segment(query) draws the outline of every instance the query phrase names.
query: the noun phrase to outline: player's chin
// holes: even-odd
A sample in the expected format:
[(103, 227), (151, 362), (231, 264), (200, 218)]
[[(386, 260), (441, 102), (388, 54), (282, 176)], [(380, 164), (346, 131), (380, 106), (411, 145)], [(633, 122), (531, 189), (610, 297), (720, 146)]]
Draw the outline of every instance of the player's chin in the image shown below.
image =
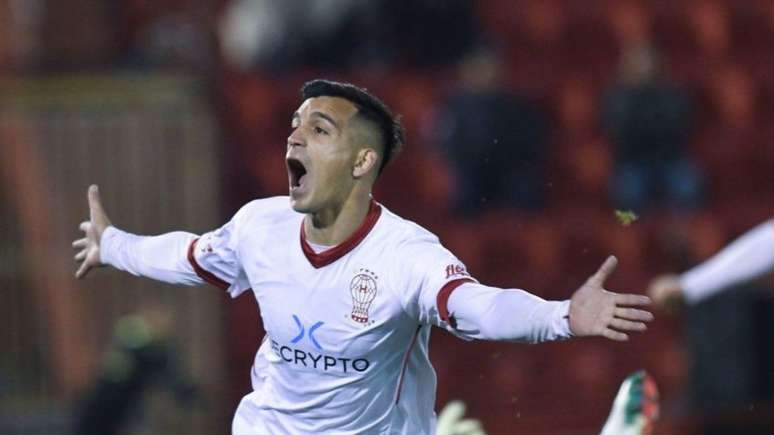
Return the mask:
[(291, 208), (295, 211), (301, 213), (308, 213), (310, 209), (310, 195), (304, 192), (300, 192), (297, 190), (291, 189), (289, 193), (289, 197)]

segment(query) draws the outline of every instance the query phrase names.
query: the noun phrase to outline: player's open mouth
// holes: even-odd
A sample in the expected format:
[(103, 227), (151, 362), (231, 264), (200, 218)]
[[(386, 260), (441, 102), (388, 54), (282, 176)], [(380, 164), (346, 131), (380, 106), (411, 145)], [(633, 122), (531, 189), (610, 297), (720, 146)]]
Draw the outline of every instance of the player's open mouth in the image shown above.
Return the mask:
[(303, 187), (305, 181), (307, 177), (307, 170), (302, 162), (294, 158), (288, 158), (286, 161), (286, 165), (288, 169), (289, 180), (290, 188), (291, 192), (292, 192), (299, 188)]

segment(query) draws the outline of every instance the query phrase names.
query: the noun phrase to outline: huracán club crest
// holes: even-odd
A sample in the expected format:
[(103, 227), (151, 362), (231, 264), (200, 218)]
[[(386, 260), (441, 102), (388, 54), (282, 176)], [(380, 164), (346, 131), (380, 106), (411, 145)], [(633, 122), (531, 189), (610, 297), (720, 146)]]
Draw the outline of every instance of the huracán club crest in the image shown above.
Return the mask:
[(378, 278), (375, 273), (365, 268), (361, 268), (351, 281), (350, 286), (350, 291), (353, 303), (353, 307), (351, 315), (351, 319), (359, 323), (367, 323), (369, 319), (369, 309), (377, 293), (377, 286), (376, 281)]

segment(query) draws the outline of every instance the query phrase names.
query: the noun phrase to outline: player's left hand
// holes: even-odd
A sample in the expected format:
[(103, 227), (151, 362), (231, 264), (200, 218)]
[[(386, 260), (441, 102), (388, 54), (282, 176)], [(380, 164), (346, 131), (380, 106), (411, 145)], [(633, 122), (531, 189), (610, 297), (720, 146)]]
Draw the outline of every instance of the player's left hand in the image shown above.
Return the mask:
[(597, 272), (588, 279), (573, 295), (571, 299), (569, 314), (570, 331), (576, 336), (602, 336), (615, 341), (628, 341), (628, 332), (641, 332), (647, 329), (645, 322), (653, 321), (653, 315), (648, 311), (631, 307), (644, 306), (650, 305), (651, 301), (647, 296), (632, 294), (620, 294), (607, 291), (603, 286), (605, 281), (615, 269), (618, 261), (615, 256), (609, 256)]

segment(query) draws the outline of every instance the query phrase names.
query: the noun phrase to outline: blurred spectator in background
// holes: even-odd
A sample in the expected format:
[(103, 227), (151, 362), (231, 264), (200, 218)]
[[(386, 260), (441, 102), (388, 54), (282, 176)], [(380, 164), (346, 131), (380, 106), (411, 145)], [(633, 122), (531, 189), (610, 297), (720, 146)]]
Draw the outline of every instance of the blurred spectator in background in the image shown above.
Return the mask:
[[(774, 271), (774, 219), (770, 219), (748, 231), (701, 263), (680, 274), (667, 274), (654, 277), (647, 291), (656, 304), (673, 312), (678, 306), (685, 306), (686, 333), (692, 356), (692, 382), (693, 404), (705, 417), (704, 434), (742, 433), (747, 434), (770, 434), (774, 421), (766, 408), (753, 414), (756, 404), (770, 404), (774, 398), (774, 353), (771, 348), (774, 331), (774, 299), (765, 295), (771, 288), (763, 278)], [(747, 419), (734, 418), (734, 414), (741, 411), (747, 414)]]
[(692, 114), (689, 100), (682, 91), (662, 74), (658, 57), (651, 46), (640, 44), (623, 50), (619, 80), (605, 95), (602, 108), (603, 126), (614, 143), (615, 165), (611, 189), (612, 196), (617, 206), (641, 211), (654, 205), (658, 199), (664, 200), (669, 206), (680, 209), (696, 208), (700, 203), (702, 192), (702, 178), (697, 168), (688, 155), (687, 150), (692, 131)]
[(365, 2), (354, 0), (330, 0), (323, 2), (309, 2), (305, 0), (235, 0), (227, 8), (220, 22), (221, 48), (231, 65), (246, 71), (256, 67), (277, 71), (284, 71), (302, 67), (318, 67), (339, 69), (348, 65), (371, 70), (388, 68), (398, 61), (408, 65), (430, 67), (455, 63), (477, 38), (473, 4), (468, 0), (451, 0), (440, 2), (433, 0), (384, 0)]
[(543, 185), (548, 129), (546, 117), (530, 102), (509, 92), (501, 83), (501, 62), (496, 53), (487, 49), (479, 49), (470, 53), (459, 65), (459, 84), (442, 106), (436, 127), (440, 150), (448, 157), (455, 176), (454, 207), (457, 212), (467, 215), (486, 209), (482, 204), (492, 207), (512, 207), (531, 210), (539, 209), (543, 204)]
[(26, 67), (60, 71), (112, 67), (127, 67), (137, 69), (169, 69), (205, 72), (214, 66), (214, 51), (208, 19), (214, 9), (213, 3), (190, 0), (124, 1), (107, 2), (86, 0), (70, 0), (62, 2), (50, 2), (35, 0), (13, 4), (13, 14), (21, 18), (12, 26), (24, 31), (10, 43), (18, 62)]
[(140, 2), (134, 1), (116, 2), (112, 7), (114, 27), (119, 28), (118, 34), (121, 45), (119, 62), (123, 66), (152, 70), (158, 69), (206, 72), (214, 66), (215, 54), (214, 45), (211, 39), (208, 20), (214, 9), (213, 5), (193, 0), (159, 0), (152, 2)]
[(713, 201), (723, 202), (740, 200), (739, 191), (754, 196), (759, 195), (761, 200), (766, 201), (774, 184), (770, 171), (774, 164), (774, 130), (770, 124), (766, 122), (767, 114), (761, 100), (761, 84), (756, 82), (744, 66), (729, 64), (716, 68), (708, 77), (705, 85), (708, 95), (711, 114), (710, 121), (702, 133), (701, 152), (703, 163), (709, 174), (709, 179), (712, 184)]
[(390, 50), (407, 64), (422, 67), (452, 66), (465, 56), (480, 39), (480, 30), (478, 26), (475, 3), (469, 0), (379, 0), (377, 20), (392, 44)]
[(170, 341), (170, 336), (173, 334), (170, 313), (156, 306), (121, 318), (115, 324), (113, 341), (104, 358), (102, 370), (94, 387), (84, 398), (75, 416), (75, 435), (111, 435), (120, 433), (130, 425), (136, 425), (142, 422), (140, 406), (148, 390), (156, 384), (170, 390), (181, 405), (190, 405), (195, 393), (195, 388), (179, 365), (179, 357)]
[(346, 63), (346, 58), (352, 50), (356, 39), (346, 33), (354, 30), (352, 24), (363, 9), (371, 7), (355, 0), (334, 0), (323, 2), (309, 2), (302, 0), (273, 1), (269, 0), (237, 0), (232, 2), (222, 18), (220, 26), (222, 48), (227, 58), (236, 66), (242, 69), (250, 69), (258, 66), (273, 70), (284, 70), (307, 66), (341, 65)]
[(551, 203), (563, 207), (574, 208), (582, 202), (584, 207), (593, 204), (609, 209), (607, 198), (609, 175), (612, 171), (612, 157), (609, 142), (602, 134), (599, 127), (598, 102), (597, 92), (591, 79), (583, 76), (572, 76), (555, 88), (554, 102), (557, 131), (552, 137), (551, 180), (553, 184)]
[(205, 68), (211, 64), (211, 51), (208, 36), (192, 16), (182, 11), (177, 12), (173, 11), (158, 16), (149, 23), (136, 38), (133, 53), (136, 59), (141, 65), (152, 68)]

